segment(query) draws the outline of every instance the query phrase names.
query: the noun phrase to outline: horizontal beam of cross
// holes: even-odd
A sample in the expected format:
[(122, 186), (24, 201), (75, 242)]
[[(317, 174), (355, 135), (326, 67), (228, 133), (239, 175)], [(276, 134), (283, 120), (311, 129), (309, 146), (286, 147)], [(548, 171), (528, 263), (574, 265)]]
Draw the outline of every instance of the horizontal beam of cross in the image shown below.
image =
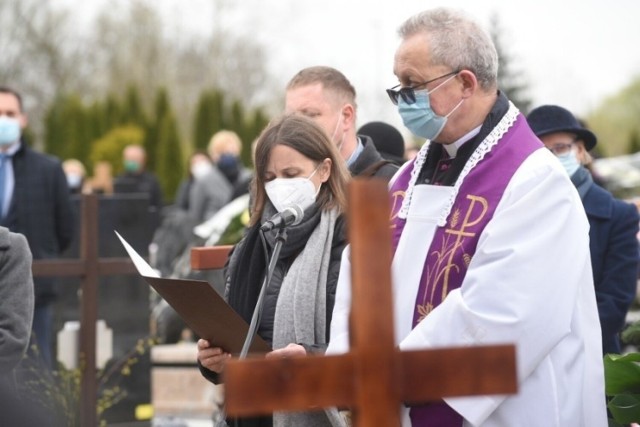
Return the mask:
[[(348, 407), (356, 404), (355, 384), (359, 381), (354, 376), (354, 358), (350, 355), (275, 359), (251, 359), (240, 362), (232, 361), (226, 365), (226, 374), (234, 379), (226, 385), (225, 391), (228, 413), (238, 416), (252, 416), (277, 411), (308, 410), (331, 406)], [(515, 371), (515, 348), (511, 345), (436, 349), (425, 351), (396, 352), (395, 357), (399, 376), (396, 393), (401, 401), (407, 403), (421, 403), (438, 400), (448, 396), (465, 396), (514, 393), (518, 390), (514, 378), (503, 374)], [(236, 384), (261, 384), (261, 387), (245, 387), (235, 388)], [(390, 384), (378, 383), (378, 387), (393, 388)]]

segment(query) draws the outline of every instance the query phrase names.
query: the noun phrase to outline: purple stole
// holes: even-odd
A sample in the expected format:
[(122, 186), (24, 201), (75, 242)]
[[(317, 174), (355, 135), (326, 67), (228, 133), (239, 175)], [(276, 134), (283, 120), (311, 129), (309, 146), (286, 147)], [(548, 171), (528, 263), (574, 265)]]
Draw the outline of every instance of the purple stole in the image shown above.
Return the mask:
[[(445, 225), (437, 228), (425, 260), (414, 309), (413, 328), (442, 302), (449, 292), (460, 287), (463, 281), (469, 264), (475, 252), (479, 238), (486, 225), (490, 222), (507, 186), (516, 170), (529, 155), (542, 146), (541, 142), (532, 134), (523, 115), (519, 114), (514, 124), (466, 176), (460, 187)], [(410, 414), (413, 427), (437, 426), (442, 427), (461, 427), (463, 418), (443, 401), (410, 408)], [(411, 172), (415, 164), (415, 159), (397, 178), (389, 190), (393, 198), (392, 217), (393, 251), (397, 248), (406, 220), (397, 216), (411, 178)]]

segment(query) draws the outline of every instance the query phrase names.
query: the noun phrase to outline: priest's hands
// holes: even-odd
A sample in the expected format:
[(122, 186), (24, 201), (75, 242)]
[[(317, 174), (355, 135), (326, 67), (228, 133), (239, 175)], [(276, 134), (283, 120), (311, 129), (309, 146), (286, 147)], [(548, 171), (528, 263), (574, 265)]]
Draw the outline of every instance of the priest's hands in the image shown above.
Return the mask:
[(201, 365), (210, 370), (219, 374), (223, 372), (226, 361), (231, 357), (231, 354), (224, 352), (220, 347), (212, 347), (210, 342), (200, 338), (197, 343), (197, 359)]
[(290, 343), (285, 348), (275, 350), (266, 354), (266, 358), (280, 357), (305, 356), (306, 354), (306, 350), (302, 345)]

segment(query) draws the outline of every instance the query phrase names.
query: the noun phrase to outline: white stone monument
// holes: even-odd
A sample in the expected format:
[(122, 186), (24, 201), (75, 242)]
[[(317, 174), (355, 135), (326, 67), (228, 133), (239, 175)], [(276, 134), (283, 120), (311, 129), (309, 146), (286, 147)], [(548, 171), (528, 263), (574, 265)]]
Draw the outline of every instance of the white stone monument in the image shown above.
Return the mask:
[[(78, 369), (80, 321), (67, 321), (57, 335), (57, 359), (68, 369)], [(105, 320), (97, 320), (96, 325), (96, 369), (103, 369), (107, 362), (113, 355), (113, 331), (106, 324)]]

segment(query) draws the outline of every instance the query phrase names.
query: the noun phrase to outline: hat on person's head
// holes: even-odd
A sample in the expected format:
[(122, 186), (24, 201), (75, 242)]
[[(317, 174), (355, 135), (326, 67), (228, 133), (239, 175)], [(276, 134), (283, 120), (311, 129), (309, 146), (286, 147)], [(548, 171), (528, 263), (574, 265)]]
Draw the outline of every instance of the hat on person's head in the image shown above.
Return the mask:
[(373, 141), (376, 148), (383, 158), (391, 161), (399, 165), (404, 164), (404, 154), (405, 148), (403, 136), (396, 128), (384, 122), (374, 121), (366, 124), (359, 128), (356, 134), (369, 136)]
[(576, 134), (578, 138), (584, 142), (586, 150), (589, 151), (594, 148), (597, 142), (596, 136), (590, 131), (582, 126), (571, 112), (562, 107), (554, 105), (543, 105), (532, 110), (527, 117), (527, 122), (537, 137), (541, 137), (552, 133), (563, 132)]

